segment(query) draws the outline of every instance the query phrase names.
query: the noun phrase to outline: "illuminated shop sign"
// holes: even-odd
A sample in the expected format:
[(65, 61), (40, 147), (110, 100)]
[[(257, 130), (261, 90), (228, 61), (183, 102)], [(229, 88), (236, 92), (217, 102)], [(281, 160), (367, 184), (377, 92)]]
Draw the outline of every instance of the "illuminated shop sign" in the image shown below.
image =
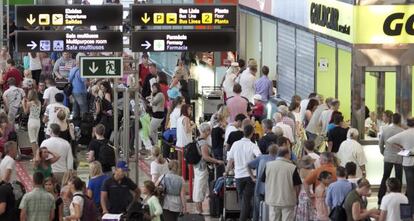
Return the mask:
[(348, 42), (353, 42), (353, 24), (354, 18), (353, 9), (353, 5), (333, 0), (310, 0), (307, 2), (308, 6), (308, 28), (313, 30), (333, 37)]
[(338, 9), (333, 7), (329, 7), (322, 4), (311, 3), (310, 16), (310, 20), (312, 24), (316, 24), (322, 27), (325, 27), (334, 31), (340, 32), (345, 34), (350, 35), (350, 30), (351, 26), (348, 24), (339, 24), (339, 21), (340, 13)]

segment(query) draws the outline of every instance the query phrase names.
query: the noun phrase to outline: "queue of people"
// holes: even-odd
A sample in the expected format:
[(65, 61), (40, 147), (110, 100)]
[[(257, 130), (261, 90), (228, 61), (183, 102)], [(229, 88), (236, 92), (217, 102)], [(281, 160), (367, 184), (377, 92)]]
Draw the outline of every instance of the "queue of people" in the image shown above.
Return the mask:
[[(113, 92), (114, 82), (106, 80), (94, 81), (80, 76), (79, 59), (86, 54), (79, 53), (74, 57), (65, 51), (60, 58), (50, 62), (54, 68), (51, 72), (44, 63), (45, 54), (29, 54), (29, 66), (24, 71), (24, 78), (11, 58), (6, 61), (7, 68), (2, 77), (4, 113), (0, 113), (0, 152), (3, 157), (0, 164), (0, 220), (72, 220), (97, 219), (103, 215), (125, 213), (128, 219), (177, 221), (180, 214), (187, 212), (186, 199), (185, 177), (180, 176), (180, 170), (186, 170), (188, 165), (176, 160), (179, 150), (186, 159), (186, 149), (195, 146), (197, 151), (193, 157), (199, 158), (188, 169), (194, 172), (192, 198), (196, 206), (196, 213), (202, 216), (207, 214), (202, 205), (204, 201), (212, 199), (211, 194), (218, 195), (226, 186), (216, 189), (216, 185), (222, 176), (234, 181), (240, 205), (239, 220), (332, 220), (336, 210), (343, 209), (347, 220), (401, 220), (400, 204), (414, 204), (414, 187), (407, 184), (407, 198), (401, 192), (403, 170), (408, 184), (414, 182), (413, 169), (414, 161), (410, 154), (404, 157), (398, 154), (401, 149), (412, 150), (414, 119), (407, 119), (408, 130), (401, 125), (401, 115), (386, 112), (382, 122), (377, 120), (375, 113), (366, 118), (366, 134), (380, 137), (380, 148), (384, 156), (384, 174), (381, 184), (378, 200), (379, 209), (367, 209), (367, 199), (371, 194), (366, 168), (367, 160), (363, 148), (359, 142), (359, 131), (349, 126), (340, 110), (340, 101), (313, 93), (303, 100), (298, 96), (293, 96), (289, 106), (283, 101), (278, 103), (276, 113), (269, 119), (264, 107), (274, 93), (272, 81), (268, 78), (269, 68), (265, 66), (259, 68), (255, 59), (250, 59), (244, 68), (244, 61), (233, 62), (224, 77), (222, 87), (226, 99), (209, 121), (198, 125), (194, 122), (193, 109), (189, 102), (188, 87), (189, 72), (182, 61), (178, 62), (176, 73), (169, 86), (164, 73), (158, 71), (156, 64), (150, 62), (147, 54), (143, 54), (138, 73), (138, 83), (128, 77), (127, 82), (117, 82), (123, 87), (140, 87), (144, 106), (140, 119), (140, 134), (145, 150), (132, 149), (147, 155), (151, 151), (151, 178), (140, 187), (125, 175), (130, 169), (125, 161), (116, 161), (113, 147), (110, 141), (114, 125), (114, 97), (121, 95)], [(27, 130), (33, 154), (33, 190), (16, 198), (16, 163), (18, 148), (15, 137), (21, 125), (17, 124), (22, 111), (28, 115)], [(76, 176), (78, 148), (78, 142), (88, 146), (88, 160), (90, 164), (90, 178), (88, 185)], [(396, 171), (396, 178), (389, 178), (393, 167)], [(260, 215), (263, 210), (269, 211), (267, 219)], [(76, 127), (80, 128), (80, 136), (76, 132)], [(262, 75), (256, 80), (259, 69)], [(173, 144), (164, 146), (166, 140)]]

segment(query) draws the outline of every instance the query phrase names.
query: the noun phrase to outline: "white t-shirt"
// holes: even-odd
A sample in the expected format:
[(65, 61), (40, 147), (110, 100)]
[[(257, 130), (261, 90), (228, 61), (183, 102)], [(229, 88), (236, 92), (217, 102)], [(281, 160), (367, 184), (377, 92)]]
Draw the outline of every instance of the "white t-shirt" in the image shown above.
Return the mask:
[(51, 86), (47, 88), (44, 92), (43, 99), (48, 99), (48, 104), (51, 104), (56, 103), (55, 96), (56, 94), (61, 93), (63, 92), (60, 90), (55, 86)]
[(284, 122), (280, 122), (276, 124), (275, 127), (272, 128), (272, 130), (275, 134), (276, 130), (275, 132), (276, 127), (280, 127), (283, 131), (283, 135), (284, 137), (289, 139), (291, 143), (292, 142), (293, 144), (294, 140), (292, 128), (288, 125), (283, 123)]
[(150, 167), (151, 171), (150, 172), (152, 176), (152, 181), (155, 182), (159, 179), (158, 178), (165, 174), (167, 174), (169, 172), (168, 163), (166, 160), (164, 164), (160, 164), (154, 160), (153, 162), (152, 160)]
[(255, 94), (255, 83), (256, 77), (253, 75), (251, 73), (249, 69), (247, 69), (241, 74), (239, 84), (241, 85), (242, 89), (241, 96), (245, 97), (246, 98), (251, 102), (253, 103), (253, 98)]
[(232, 73), (228, 74), (226, 74), (225, 79), (223, 83), (223, 88), (226, 94), (227, 98), (233, 96), (234, 96), (233, 87), (234, 87), (236, 76), (237, 78), (236, 74)]
[(305, 118), (306, 110), (310, 100), (309, 99), (305, 99), (301, 101), (300, 104), (300, 116), (301, 122), (303, 122)]
[(62, 109), (66, 112), (66, 114), (67, 118), (68, 118), (70, 114), (70, 110), (67, 107), (60, 103), (55, 103), (47, 105), (44, 115), (48, 117), (48, 121), (47, 130), (44, 132), (48, 135), (50, 135), (50, 124), (59, 122), (58, 121), (57, 116), (58, 111)]
[[(78, 196), (78, 195), (73, 197), (72, 202), (71, 202), (69, 207), (70, 211), (70, 215), (72, 216), (75, 215), (75, 211), (74, 204), (76, 204), (80, 206), (80, 214), (84, 213), (83, 212), (83, 210), (84, 200), (82, 196)], [(74, 194), (74, 195), (77, 194), (83, 195), (83, 193), (81, 192), (77, 192), (75, 193)], [(78, 221), (80, 219), (76, 220)]]
[(360, 168), (361, 166), (366, 165), (367, 161), (364, 150), (363, 149), (361, 145), (356, 141), (352, 139), (348, 139), (344, 141), (343, 141), (340, 146), (337, 155), (337, 157), (340, 161), (341, 166), (345, 166), (347, 162), (354, 162), (357, 166), (356, 176), (358, 177), (362, 177), (362, 172)]
[(15, 160), (11, 157), (8, 155), (7, 154), (1, 162), (0, 165), (0, 178), (2, 181), (5, 175), (7, 170), (9, 169), (11, 170), (11, 174), (9, 182), (11, 183), (12, 182), (17, 180), (16, 175), (16, 171)]
[(381, 203), (380, 209), (387, 212), (387, 215), (385, 220), (396, 221), (401, 221), (400, 214), (400, 204), (408, 204), (408, 199), (404, 194), (395, 192), (391, 192), (384, 196)]
[(171, 130), (173, 128), (177, 128), (177, 121), (181, 114), (181, 112), (180, 108), (177, 108), (177, 107), (171, 112), (170, 117), (170, 126)]
[(227, 143), (228, 138), (231, 132), (233, 132), (239, 130), (233, 125), (229, 125), (226, 127), (225, 134), (225, 138), (224, 142)]
[(234, 166), (235, 178), (243, 178), (248, 177), (250, 176), (248, 171), (247, 164), (254, 159), (262, 154), (258, 146), (249, 139), (244, 137), (240, 140), (233, 143), (232, 147), (228, 153), (227, 158), (227, 160), (234, 160)]
[(37, 56), (34, 58), (33, 59), (29, 52), (29, 69), (32, 70), (41, 70), (42, 68), (40, 58)]
[(43, 141), (40, 146), (42, 147), (46, 147), (49, 151), (55, 153), (61, 157), (56, 162), (51, 165), (52, 169), (52, 172), (66, 172), (73, 169), (73, 157), (72, 153), (71, 146), (68, 141), (65, 140), (59, 137), (50, 137), (50, 138)]
[(9, 108), (13, 107), (16, 108), (20, 107), (21, 103), (21, 102), (25, 96), (25, 94), (24, 90), (15, 86), (11, 86), (4, 92), (3, 97), (7, 99), (7, 104), (9, 107)]
[(333, 110), (329, 109), (328, 110), (324, 110), (321, 114), (320, 119), (321, 124), (322, 122), (322, 132), (327, 133), (329, 122), (330, 121), (332, 116)]

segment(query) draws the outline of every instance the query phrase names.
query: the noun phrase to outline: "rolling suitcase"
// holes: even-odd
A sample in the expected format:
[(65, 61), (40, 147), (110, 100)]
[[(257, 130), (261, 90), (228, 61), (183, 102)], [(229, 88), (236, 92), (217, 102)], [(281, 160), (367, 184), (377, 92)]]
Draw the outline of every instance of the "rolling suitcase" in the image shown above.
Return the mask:
[(214, 218), (219, 218), (221, 215), (223, 211), (224, 204), (223, 199), (220, 195), (222, 194), (220, 193), (216, 194), (215, 192), (214, 194), (214, 186), (216, 182), (216, 180), (215, 180), (210, 183), (209, 202), (209, 204), (210, 216)]
[(259, 220), (262, 221), (269, 221), (269, 206), (264, 202), (266, 201), (261, 201), (260, 203)]

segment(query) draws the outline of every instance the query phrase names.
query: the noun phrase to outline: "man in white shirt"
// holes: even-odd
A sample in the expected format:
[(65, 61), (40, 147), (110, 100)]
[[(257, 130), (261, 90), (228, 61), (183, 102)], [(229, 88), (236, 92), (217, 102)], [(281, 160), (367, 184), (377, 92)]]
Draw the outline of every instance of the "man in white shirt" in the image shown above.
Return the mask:
[(45, 81), (47, 89), (44, 92), (43, 98), (44, 100), (44, 106), (47, 107), (47, 105), (56, 103), (55, 95), (59, 93), (62, 93), (62, 91), (57, 88), (56, 85), (55, 81), (53, 78), (49, 78), (45, 80)]
[(19, 109), (22, 101), (25, 96), (25, 92), (22, 88), (16, 87), (16, 79), (12, 77), (7, 80), (9, 87), (3, 94), (3, 99), (6, 111), (7, 111), (8, 115), (9, 122), (13, 124), (15, 123), (16, 116)]
[(17, 180), (16, 173), (15, 159), (17, 156), (17, 143), (13, 141), (7, 141), (4, 146), (5, 151), (4, 149), (6, 155), (0, 164), (0, 177), (1, 181), (3, 181), (7, 183), (12, 183), (12, 182)]
[(357, 129), (351, 127), (348, 131), (347, 136), (347, 140), (343, 141), (340, 146), (336, 156), (340, 160), (341, 166), (345, 167), (346, 163), (350, 162), (354, 162), (357, 166), (356, 177), (361, 177), (366, 176), (366, 171), (365, 166), (367, 162), (367, 160), (363, 148), (357, 141), (359, 137), (359, 133)]
[(390, 178), (387, 180), (387, 184), (388, 194), (384, 196), (381, 202), (380, 209), (381, 211), (379, 221), (402, 221), (400, 212), (401, 204), (408, 204), (408, 199), (405, 195), (401, 193), (401, 182), (396, 178)]
[(255, 102), (253, 98), (256, 92), (255, 85), (256, 76), (257, 70), (257, 63), (253, 60), (249, 62), (249, 68), (246, 69), (240, 76), (239, 82), (237, 82), (241, 85), (242, 89), (241, 96), (246, 98), (248, 99), (250, 103), (251, 103)]
[(43, 121), (46, 125), (47, 123), (47, 128), (45, 132), (46, 135), (50, 135), (50, 125), (53, 123), (57, 123), (58, 119), (57, 118), (57, 113), (61, 110), (65, 111), (67, 119), (70, 114), (70, 110), (64, 104), (63, 106), (64, 95), (61, 93), (59, 93), (55, 95), (55, 98), (56, 102), (48, 105), (46, 108), (43, 118)]
[(239, 197), (241, 205), (240, 221), (245, 221), (249, 218), (252, 211), (252, 199), (253, 199), (255, 183), (250, 176), (247, 165), (251, 161), (256, 157), (260, 156), (261, 152), (259, 148), (256, 144), (251, 141), (251, 137), (253, 136), (254, 132), (254, 127), (251, 125), (246, 125), (244, 128), (244, 137), (240, 140), (233, 143), (232, 147), (228, 153), (227, 158), (228, 162), (228, 170), (234, 167), (234, 172), (236, 180), (236, 184)]
[(45, 147), (51, 152), (55, 153), (60, 156), (59, 160), (52, 164), (52, 169), (53, 175), (56, 179), (59, 184), (61, 184), (64, 173), (73, 170), (73, 165), (74, 159), (72, 154), (72, 150), (71, 146), (69, 142), (59, 137), (60, 130), (60, 126), (54, 123), (50, 125), (50, 137), (42, 142), (41, 147)]
[[(407, 123), (408, 129), (393, 136), (389, 138), (386, 142), (390, 144), (398, 147), (404, 150), (410, 151), (409, 156), (404, 156), (402, 164), (404, 169), (407, 184), (413, 184), (414, 182), (414, 145), (413, 147), (414, 141), (414, 118), (408, 118)], [(414, 209), (414, 185), (407, 185), (407, 196), (412, 209)]]

